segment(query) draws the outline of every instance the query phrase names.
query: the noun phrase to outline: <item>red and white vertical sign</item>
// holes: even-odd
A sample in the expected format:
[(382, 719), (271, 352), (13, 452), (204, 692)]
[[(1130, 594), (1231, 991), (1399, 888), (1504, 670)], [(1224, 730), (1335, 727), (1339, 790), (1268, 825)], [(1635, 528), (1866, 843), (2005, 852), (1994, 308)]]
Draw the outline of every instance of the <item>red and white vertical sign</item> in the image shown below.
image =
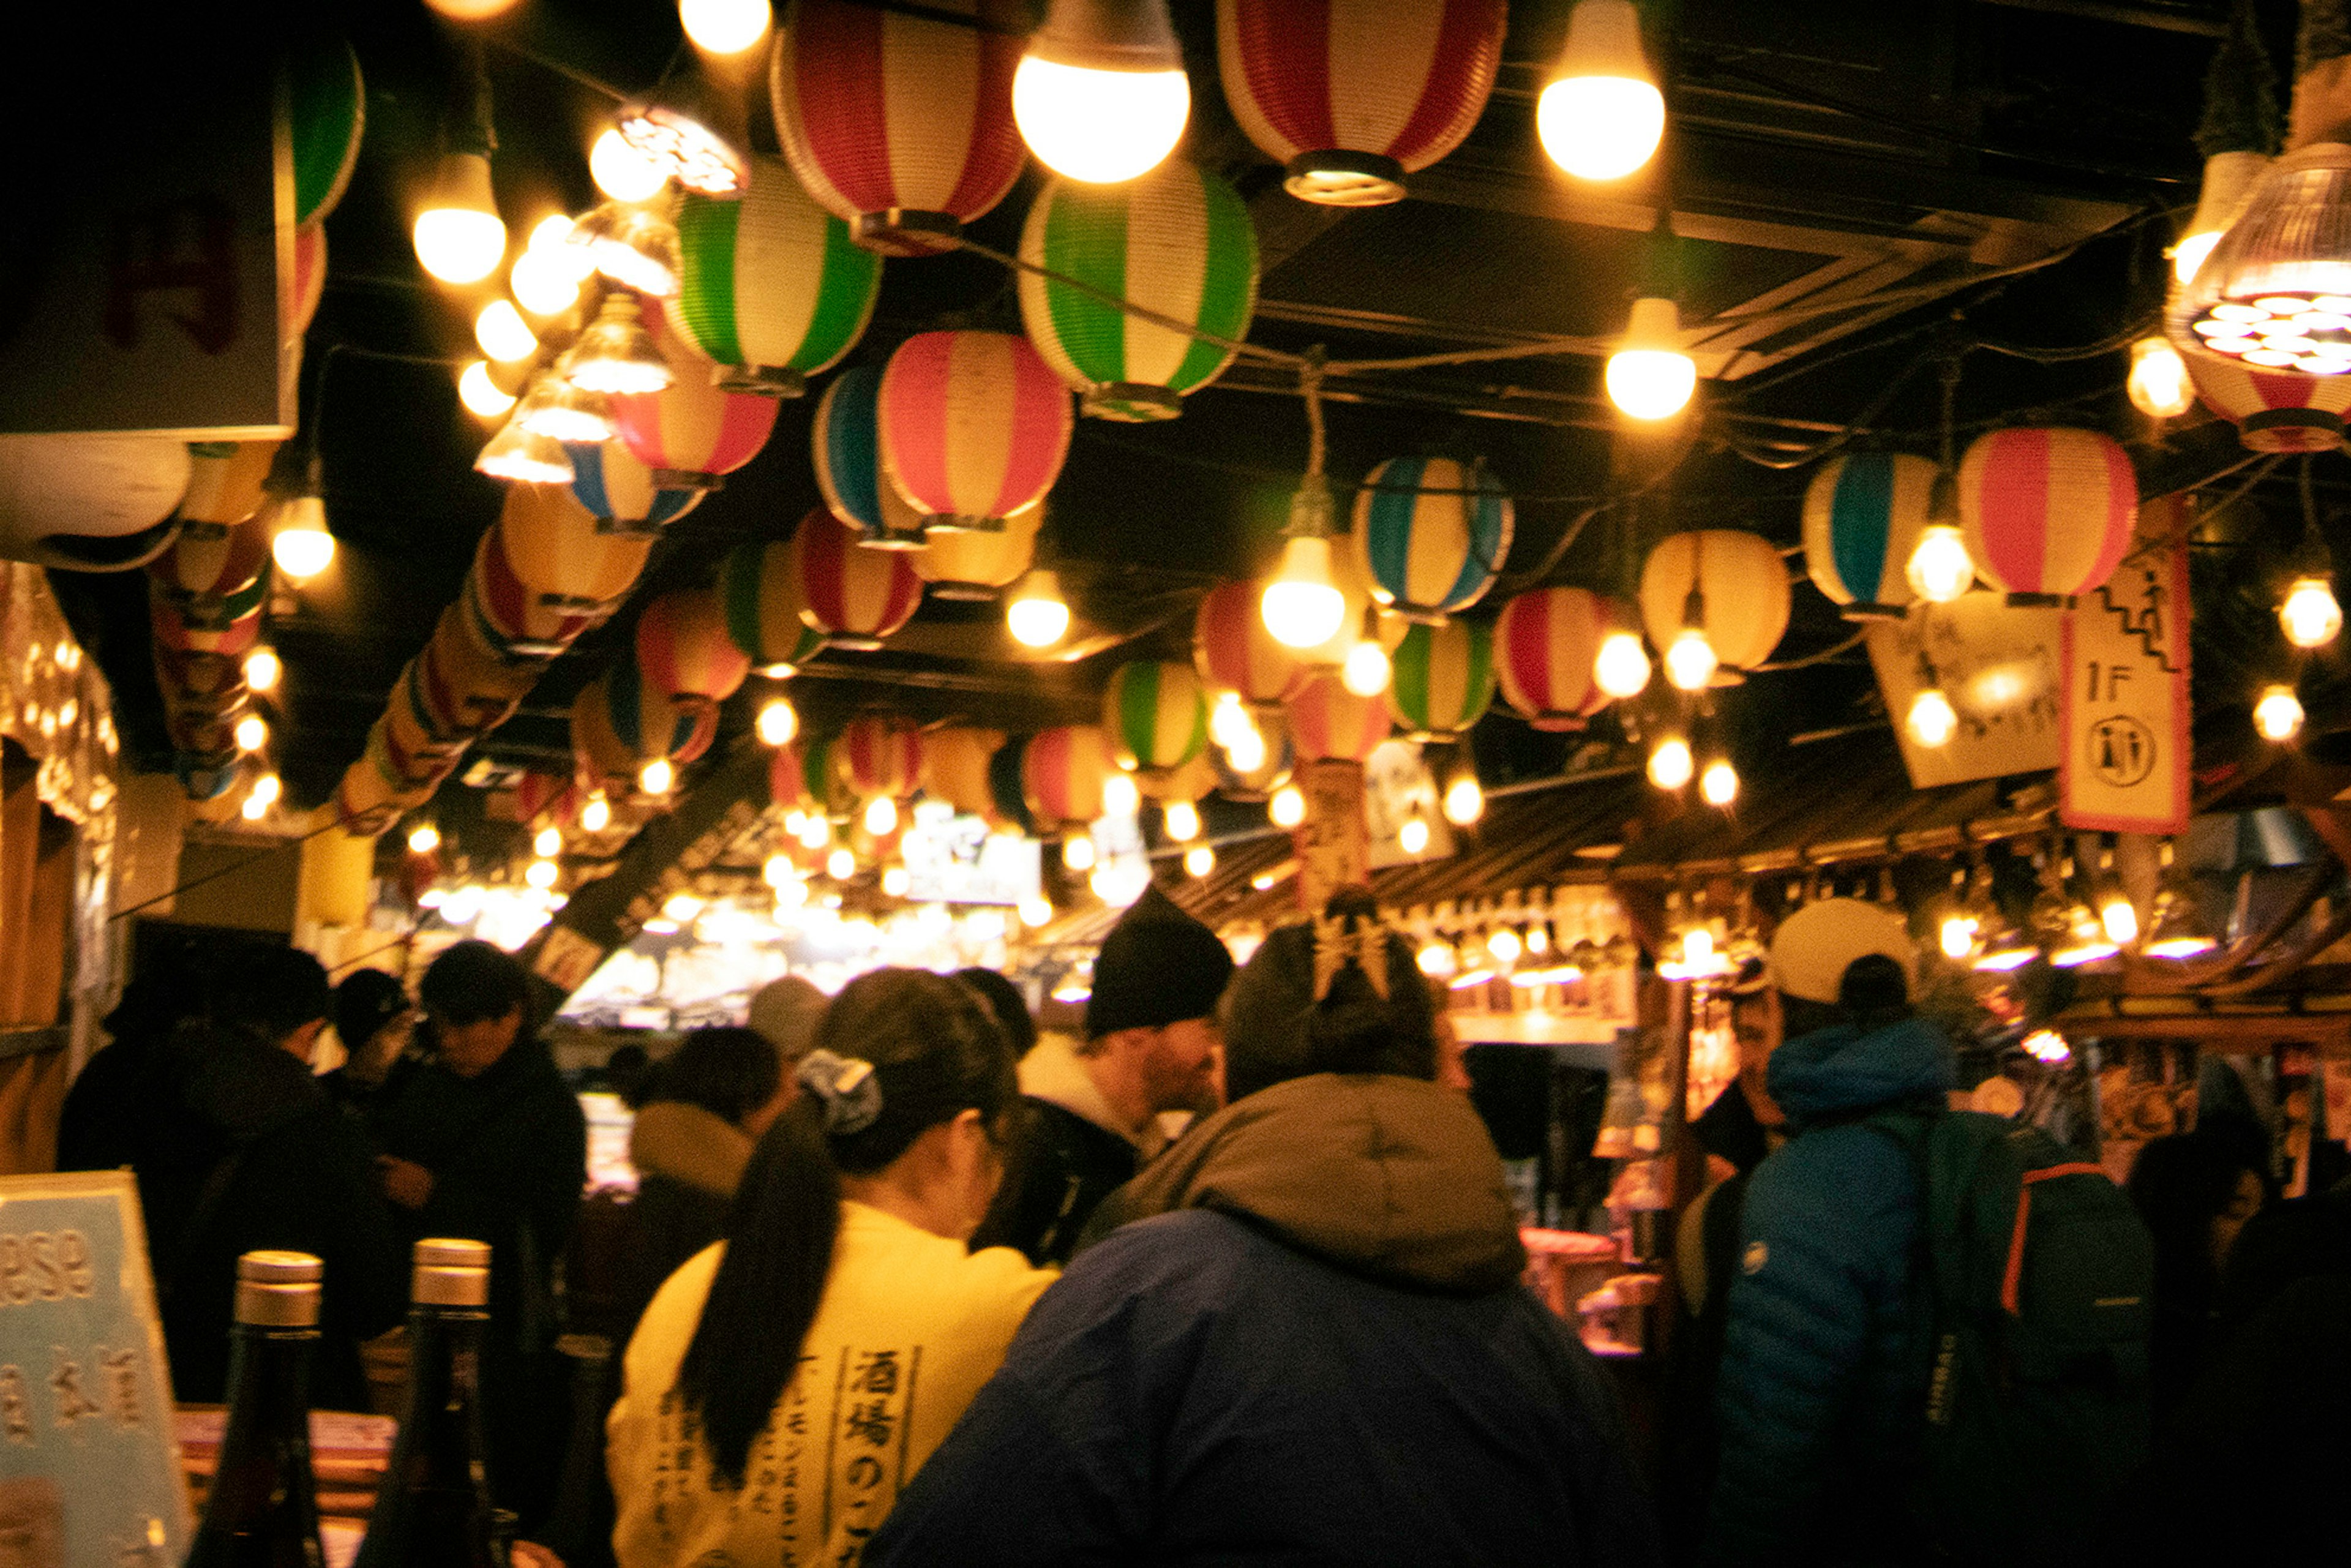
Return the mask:
[(2189, 810), (2189, 644), (2187, 536), (2191, 501), (2184, 496), (2148, 502), (2140, 508), (2132, 548), (2105, 586), (2079, 597), (2064, 617), (2062, 644), (2065, 678), (2062, 695), (2061, 820), (2077, 830), (2173, 834), (2186, 830)]

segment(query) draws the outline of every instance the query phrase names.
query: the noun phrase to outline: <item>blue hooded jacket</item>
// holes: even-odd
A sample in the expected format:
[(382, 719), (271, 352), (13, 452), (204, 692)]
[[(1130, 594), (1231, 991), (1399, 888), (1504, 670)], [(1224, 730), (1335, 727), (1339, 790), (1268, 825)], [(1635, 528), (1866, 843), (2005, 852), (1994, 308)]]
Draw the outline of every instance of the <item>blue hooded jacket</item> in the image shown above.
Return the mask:
[(1882, 1131), (1855, 1124), (1878, 1111), (1907, 1104), (1940, 1108), (1955, 1081), (1951, 1044), (1938, 1024), (1914, 1018), (1870, 1031), (1841, 1024), (1787, 1041), (1771, 1056), (1766, 1083), (1799, 1134), (1756, 1169), (1745, 1201), (1740, 1276), (1732, 1284), (1719, 1396), (1721, 1451), (1711, 1519), (1710, 1552), (1720, 1563), (1898, 1561), (1926, 1389), (1929, 1303), (1914, 1279), (1922, 1194), (1914, 1156)]

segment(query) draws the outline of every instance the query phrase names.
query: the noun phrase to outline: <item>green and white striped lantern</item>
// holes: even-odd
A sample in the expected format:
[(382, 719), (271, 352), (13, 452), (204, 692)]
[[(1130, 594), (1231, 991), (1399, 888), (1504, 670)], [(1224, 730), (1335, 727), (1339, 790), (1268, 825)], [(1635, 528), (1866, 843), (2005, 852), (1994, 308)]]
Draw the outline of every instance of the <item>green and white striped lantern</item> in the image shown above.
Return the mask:
[(1207, 708), (1198, 676), (1188, 662), (1141, 661), (1124, 664), (1113, 673), (1104, 695), (1102, 728), (1117, 765), (1127, 769), (1165, 770), (1182, 766), (1199, 755), (1207, 741)]
[(1044, 267), (1075, 284), (1023, 269), (1019, 295), (1028, 335), (1050, 365), (1080, 395), (1082, 413), (1131, 423), (1176, 417), (1182, 398), (1222, 372), (1234, 350), (1125, 312), (1100, 296), (1121, 299), (1231, 341), (1245, 338), (1253, 314), (1259, 269), (1257, 240), (1248, 209), (1228, 183), (1212, 172), (1173, 158), (1150, 174), (1113, 187), (1056, 179), (1040, 194), (1025, 223), (1019, 256), (1027, 267)]
[(801, 396), (807, 376), (837, 363), (858, 340), (871, 319), (881, 283), (882, 259), (852, 241), (847, 224), (823, 211), (805, 193), (788, 164), (778, 158), (754, 154), (752, 182), (739, 199), (717, 199), (685, 192), (676, 215), (682, 263), (680, 293), (666, 305), (671, 324), (701, 354), (724, 368), (716, 385), (726, 392)]
[(1437, 623), (1419, 622), (1410, 625), (1392, 653), (1391, 704), (1403, 726), (1415, 736), (1429, 738), (1452, 737), (1472, 727), (1489, 708), (1496, 694), (1499, 674), (1493, 658), (1494, 630), (1488, 622), (1454, 618)]

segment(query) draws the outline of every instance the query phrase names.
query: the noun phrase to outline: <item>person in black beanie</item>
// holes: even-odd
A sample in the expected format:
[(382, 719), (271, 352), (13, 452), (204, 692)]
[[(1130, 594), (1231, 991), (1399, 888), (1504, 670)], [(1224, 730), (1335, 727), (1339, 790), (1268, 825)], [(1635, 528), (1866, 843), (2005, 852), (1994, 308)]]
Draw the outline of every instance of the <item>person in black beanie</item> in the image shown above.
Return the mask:
[(1165, 1111), (1213, 1112), (1223, 1103), (1221, 1036), (1214, 1015), (1235, 967), (1220, 939), (1153, 885), (1126, 911), (1104, 940), (1095, 963), (1082, 1043), (1054, 1032), (1044, 1033), (1018, 1064), (1025, 1114), (1008, 1157), (1008, 1177), (970, 1246), (1013, 1246), (1039, 1266), (1066, 1262), (1096, 1205), (1135, 1175), (1155, 1140), (1156, 1116)]

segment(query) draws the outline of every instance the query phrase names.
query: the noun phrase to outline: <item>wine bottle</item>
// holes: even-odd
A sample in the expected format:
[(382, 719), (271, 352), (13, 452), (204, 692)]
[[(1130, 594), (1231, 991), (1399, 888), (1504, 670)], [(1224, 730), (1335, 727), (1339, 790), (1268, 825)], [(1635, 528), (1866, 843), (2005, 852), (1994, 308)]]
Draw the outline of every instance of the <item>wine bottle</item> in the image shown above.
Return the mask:
[(185, 1568), (322, 1568), (308, 1428), (308, 1377), (319, 1312), (321, 1262), (307, 1253), (255, 1250), (239, 1259), (230, 1366), (226, 1426), (204, 1518), (185, 1560)]
[(478, 1373), (488, 1297), (490, 1247), (478, 1241), (427, 1239), (414, 1245), (410, 1327), (411, 1390), (389, 1466), (354, 1568), (505, 1568), (507, 1559), (494, 1539), (494, 1512), (487, 1490)]

